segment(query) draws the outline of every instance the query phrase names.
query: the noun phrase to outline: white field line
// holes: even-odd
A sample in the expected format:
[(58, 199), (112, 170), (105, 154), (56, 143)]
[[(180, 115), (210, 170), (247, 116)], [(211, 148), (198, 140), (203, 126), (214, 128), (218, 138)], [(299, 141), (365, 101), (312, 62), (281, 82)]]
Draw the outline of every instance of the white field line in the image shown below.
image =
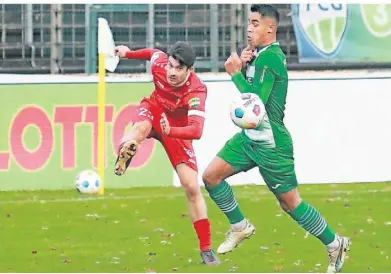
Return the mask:
[[(118, 200), (135, 200), (140, 199), (149, 200), (159, 198), (179, 198), (184, 197), (184, 193), (178, 193), (176, 194), (168, 194), (146, 195), (138, 195), (116, 196), (112, 195), (106, 196), (91, 196), (76, 198), (42, 199), (33, 198), (2, 201), (0, 201), (0, 205), (11, 204), (36, 204), (57, 203), (78, 202), (95, 201)], [(332, 194), (335, 198), (335, 195), (342, 194), (352, 194), (375, 193), (380, 193), (391, 192), (391, 189), (368, 189), (366, 190), (336, 190), (314, 191), (305, 194), (305, 196), (326, 196)], [(272, 193), (268, 191), (259, 191), (255, 193), (245, 192), (235, 194), (239, 198), (256, 198), (262, 195), (262, 199), (267, 198), (271, 198), (275, 199)]]

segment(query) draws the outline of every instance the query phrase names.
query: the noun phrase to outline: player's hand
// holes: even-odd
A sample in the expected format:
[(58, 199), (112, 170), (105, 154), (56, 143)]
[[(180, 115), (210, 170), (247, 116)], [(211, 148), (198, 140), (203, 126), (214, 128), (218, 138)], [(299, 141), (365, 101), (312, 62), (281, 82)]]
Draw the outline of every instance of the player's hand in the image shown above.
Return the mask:
[(242, 67), (246, 67), (247, 65), (252, 59), (254, 57), (254, 53), (253, 49), (250, 48), (250, 46), (247, 46), (246, 48), (242, 50), (240, 57), (240, 58), (242, 62)]
[(165, 114), (166, 113), (162, 113), (160, 121), (161, 128), (163, 133), (167, 136), (169, 135), (170, 131), (170, 126), (167, 118)]
[(237, 53), (236, 52), (232, 52), (230, 56), (225, 63), (225, 69), (228, 74), (232, 76), (234, 74), (241, 71), (242, 67), (242, 62)]
[(117, 56), (121, 57), (121, 58), (125, 57), (126, 52), (130, 51), (129, 47), (122, 45), (118, 46), (116, 46), (114, 50), (114, 54)]

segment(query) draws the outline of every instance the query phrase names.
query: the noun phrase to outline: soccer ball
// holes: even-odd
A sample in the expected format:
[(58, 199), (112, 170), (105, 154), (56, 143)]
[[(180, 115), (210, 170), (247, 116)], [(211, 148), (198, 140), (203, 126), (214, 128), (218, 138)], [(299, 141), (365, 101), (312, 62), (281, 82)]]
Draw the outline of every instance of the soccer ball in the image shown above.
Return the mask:
[(99, 175), (95, 172), (91, 170), (84, 170), (78, 174), (75, 181), (76, 187), (76, 188), (80, 193), (85, 194), (96, 194), (99, 192), (101, 185), (101, 180)]
[(230, 112), (231, 119), (235, 125), (243, 129), (253, 129), (259, 126), (263, 120), (266, 113), (265, 107), (262, 101), (256, 94), (250, 93), (243, 93), (239, 98), (231, 103)]

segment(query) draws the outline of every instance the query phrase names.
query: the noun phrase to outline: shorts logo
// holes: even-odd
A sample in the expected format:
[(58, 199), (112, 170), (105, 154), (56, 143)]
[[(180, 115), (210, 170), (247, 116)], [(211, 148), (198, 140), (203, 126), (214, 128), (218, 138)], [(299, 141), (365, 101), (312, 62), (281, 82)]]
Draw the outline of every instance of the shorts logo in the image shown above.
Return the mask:
[(184, 150), (189, 157), (191, 158), (195, 157), (195, 155), (194, 151), (184, 148)]
[(347, 4), (299, 4), (297, 11), (295, 16), (299, 26), (304, 34), (307, 41), (318, 51), (326, 56), (331, 55), (337, 50), (343, 37), (345, 32), (348, 13), (348, 9)]
[(273, 186), (271, 186), (272, 189), (276, 189), (281, 186), (281, 184), (277, 184)]
[(188, 106), (189, 104), (190, 108), (197, 108), (200, 104), (200, 98), (196, 97), (191, 98), (188, 102)]

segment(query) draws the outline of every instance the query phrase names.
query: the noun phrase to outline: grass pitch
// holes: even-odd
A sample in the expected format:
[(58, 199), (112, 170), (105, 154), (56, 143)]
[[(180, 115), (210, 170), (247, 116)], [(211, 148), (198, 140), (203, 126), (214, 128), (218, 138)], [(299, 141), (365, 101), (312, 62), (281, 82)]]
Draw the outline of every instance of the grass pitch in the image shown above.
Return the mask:
[[(327, 253), (320, 241), (309, 235), (279, 208), (273, 196), (264, 186), (233, 187), (242, 210), (257, 228), (257, 233), (232, 253), (220, 257), (222, 265), (212, 267), (201, 265), (197, 245), (197, 240), (191, 223), (187, 215), (186, 200), (181, 188), (140, 188), (107, 190), (104, 197), (83, 196), (74, 191), (0, 192), (0, 272), (211, 272), (325, 272), (327, 265)], [(303, 198), (320, 210), (335, 231), (352, 239), (352, 249), (342, 272), (389, 272), (391, 268), (391, 222), (390, 203), (391, 183), (373, 183), (368, 184), (330, 185), (304, 185), (299, 188)], [(214, 248), (223, 241), (225, 232), (229, 227), (225, 217), (207, 196)]]

